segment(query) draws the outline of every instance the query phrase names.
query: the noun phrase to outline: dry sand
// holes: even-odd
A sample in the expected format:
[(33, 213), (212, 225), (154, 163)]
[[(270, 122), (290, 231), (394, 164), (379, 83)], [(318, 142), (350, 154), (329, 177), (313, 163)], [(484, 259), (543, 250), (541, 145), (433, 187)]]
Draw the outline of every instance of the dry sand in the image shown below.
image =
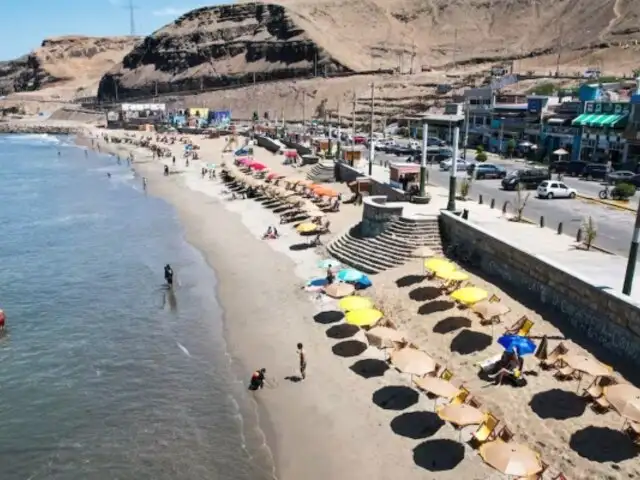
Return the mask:
[[(458, 432), (448, 425), (439, 428), (433, 414), (433, 402), (421, 394), (414, 405), (401, 405), (400, 398), (381, 409), (378, 396), (389, 392), (384, 387), (410, 385), (409, 378), (389, 370), (380, 377), (364, 379), (348, 367), (365, 358), (382, 359), (380, 352), (371, 348), (354, 357), (344, 358), (333, 352), (362, 346), (352, 340), (364, 341), (362, 331), (347, 339), (328, 338), (336, 330), (313, 320), (318, 311), (335, 309), (335, 302), (301, 291), (302, 282), (321, 273), (315, 266), (320, 256), (313, 250), (292, 251), (289, 247), (304, 241), (288, 226), (279, 227), (282, 237), (274, 242), (259, 240), (268, 225), (277, 223), (277, 216), (252, 200), (228, 201), (219, 180), (200, 179), (199, 171), (202, 163), (220, 163), (223, 141), (197, 139), (203, 159), (185, 168), (181, 159), (174, 175), (162, 177), (160, 161), (136, 156), (136, 168), (149, 179), (149, 191), (170, 201), (180, 214), (188, 240), (202, 251), (218, 276), (218, 293), (225, 312), (226, 333), (232, 355), (244, 366), (246, 375), (255, 367), (266, 366), (274, 387), (257, 393), (255, 399), (268, 415), (271, 426), (268, 440), (276, 459), (279, 479), (405, 478), (478, 479), (504, 478), (489, 467), (465, 444), (464, 459), (442, 439), (458, 442)], [(594, 414), (576, 395), (576, 382), (558, 382), (549, 371), (527, 376), (527, 387), (489, 386), (477, 377), (474, 362), (502, 351), (492, 339), (490, 327), (482, 327), (471, 314), (445, 309), (446, 303), (430, 303), (435, 284), (415, 277), (421, 270), (417, 261), (374, 277), (373, 296), (418, 346), (450, 368), (458, 381), (466, 386), (515, 433), (516, 439), (539, 451), (551, 466), (544, 478), (552, 478), (561, 471), (571, 479), (640, 478), (637, 452), (619, 432), (622, 420), (616, 413)], [(508, 294), (472, 274), (473, 282), (497, 294), (512, 310), (506, 324), (525, 314), (535, 322), (533, 336), (545, 334), (556, 340), (577, 333), (554, 328), (548, 315), (524, 306)], [(295, 343), (304, 342), (309, 358), (308, 379), (300, 384), (284, 379), (296, 374)], [(340, 232), (360, 219), (361, 209), (347, 204), (339, 214), (331, 214), (332, 231)], [(299, 176), (305, 173), (280, 164), (281, 159), (257, 147), (255, 156), (278, 173)], [(580, 456), (575, 450), (591, 455), (615, 452), (632, 455), (629, 460), (598, 462)], [(572, 435), (590, 426), (603, 427), (576, 439), (569, 447)], [(446, 323), (458, 324), (458, 328), (446, 333), (437, 333)], [(469, 427), (462, 432), (463, 443), (475, 428)], [(524, 369), (539, 370), (530, 359)], [(573, 349), (581, 349), (576, 342), (564, 340)], [(449, 464), (450, 470), (430, 471)], [(502, 326), (496, 326), (495, 337), (502, 333)]]

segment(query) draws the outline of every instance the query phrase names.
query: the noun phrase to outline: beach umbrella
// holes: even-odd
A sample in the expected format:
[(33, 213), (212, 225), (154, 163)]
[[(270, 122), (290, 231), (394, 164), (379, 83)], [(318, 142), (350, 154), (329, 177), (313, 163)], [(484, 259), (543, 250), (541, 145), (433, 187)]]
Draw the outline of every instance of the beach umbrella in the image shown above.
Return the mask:
[(327, 284), (327, 279), (323, 277), (317, 277), (319, 278), (314, 278), (306, 282), (305, 286), (305, 290), (315, 292), (322, 291)]
[(536, 345), (530, 338), (521, 336), (513, 335), (503, 335), (498, 339), (498, 343), (507, 351), (515, 351), (519, 356), (523, 356), (528, 355), (535, 353), (536, 349)]
[(381, 311), (371, 308), (363, 309), (351, 311), (347, 312), (345, 316), (346, 322), (349, 324), (361, 327), (365, 327), (374, 325), (383, 317), (383, 313)]
[(420, 258), (427, 258), (432, 257), (436, 255), (436, 252), (431, 248), (427, 246), (417, 247), (412, 253), (412, 256)]
[(363, 273), (355, 269), (347, 268), (348, 269), (343, 269), (338, 272), (337, 277), (340, 280), (344, 282), (358, 282), (364, 275)]
[(390, 348), (394, 348), (407, 343), (406, 336), (403, 332), (388, 327), (380, 326), (376, 326), (365, 332), (365, 335), (370, 345), (372, 345), (380, 349)]
[(472, 310), (476, 313), (482, 318), (488, 320), (504, 315), (510, 311), (510, 308), (505, 305), (504, 304), (486, 301), (483, 301), (476, 303), (472, 306)]
[(592, 357), (587, 355), (575, 354), (568, 353), (559, 357), (562, 361), (575, 370), (597, 377), (610, 375), (612, 371), (611, 367), (599, 362)]
[(433, 272), (444, 271), (452, 271), (456, 269), (456, 265), (448, 260), (441, 258), (431, 258), (424, 261), (424, 267), (428, 270)]
[(324, 293), (330, 297), (335, 298), (340, 298), (345, 297), (351, 295), (355, 291), (355, 287), (351, 284), (347, 283), (339, 282), (326, 286), (324, 289)]
[(461, 427), (472, 425), (478, 425), (484, 422), (485, 416), (483, 412), (476, 408), (466, 404), (449, 404), (444, 406), (438, 411), (438, 415), (441, 419)]
[(467, 273), (456, 270), (439, 270), (435, 272), (437, 277), (447, 281), (464, 281), (469, 279), (469, 275)]
[(424, 377), (414, 378), (413, 383), (419, 388), (436, 396), (448, 399), (454, 398), (459, 393), (459, 388), (454, 385), (449, 381), (438, 377), (426, 376)]
[(619, 414), (629, 420), (636, 422), (640, 422), (640, 389), (629, 384), (618, 384), (604, 388), (604, 396)]
[(469, 287), (464, 287), (454, 291), (450, 296), (455, 300), (459, 302), (467, 305), (471, 305), (478, 302), (482, 301), (488, 297), (488, 293), (484, 290), (480, 288), (471, 286)]
[(257, 171), (261, 171), (267, 169), (267, 166), (261, 163), (257, 162), (253, 162), (248, 166), (252, 169)]
[(296, 227), (296, 231), (301, 234), (306, 233), (310, 233), (314, 232), (318, 229), (318, 225), (314, 223), (308, 222), (304, 222), (306, 223), (302, 223)]
[(436, 362), (424, 352), (414, 348), (407, 347), (393, 351), (390, 356), (390, 361), (392, 365), (400, 371), (406, 373), (413, 375), (422, 376), (435, 372), (437, 368)]
[(366, 309), (371, 309), (374, 305), (372, 300), (368, 298), (364, 297), (356, 296), (349, 296), (344, 298), (339, 301), (339, 307), (343, 310), (348, 311), (352, 311)]
[(554, 151), (553, 152), (554, 155), (563, 156), (568, 155), (569, 153), (568, 151), (562, 148), (561, 148)]
[(527, 477), (532, 476), (538, 473), (542, 470), (542, 466), (538, 454), (526, 446), (512, 442), (494, 441), (485, 443), (480, 448), (480, 455), (484, 461), (495, 469), (509, 476), (522, 477)]
[(318, 267), (324, 269), (329, 269), (329, 268), (333, 269), (338, 267), (342, 264), (340, 262), (334, 259), (325, 259), (318, 262)]

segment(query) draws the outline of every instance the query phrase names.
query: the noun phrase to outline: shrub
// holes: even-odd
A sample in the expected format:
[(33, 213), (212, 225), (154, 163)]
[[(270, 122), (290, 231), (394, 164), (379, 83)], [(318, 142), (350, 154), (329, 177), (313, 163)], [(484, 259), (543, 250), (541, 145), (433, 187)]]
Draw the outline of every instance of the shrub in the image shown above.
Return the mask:
[(530, 195), (529, 193), (523, 194), (523, 188), (519, 183), (516, 189), (516, 195), (513, 201), (508, 201), (507, 204), (511, 205), (515, 215), (512, 220), (516, 222), (522, 222), (524, 217), (523, 216), (524, 210), (529, 199)]
[(476, 154), (475, 159), (477, 162), (486, 162), (488, 158), (487, 155), (487, 153), (482, 150), (483, 151), (476, 150)]
[(463, 178), (458, 187), (459, 192), (460, 196), (460, 199), (465, 200), (468, 196), (471, 190), (472, 182), (473, 181), (469, 178)]
[(583, 221), (582, 229), (584, 233), (583, 242), (587, 250), (591, 250), (590, 249), (593, 243), (597, 236), (597, 229), (593, 219), (590, 215), (588, 218)]
[(622, 199), (626, 200), (635, 195), (636, 189), (634, 185), (627, 183), (622, 183), (615, 186), (612, 190), (612, 197), (619, 197)]

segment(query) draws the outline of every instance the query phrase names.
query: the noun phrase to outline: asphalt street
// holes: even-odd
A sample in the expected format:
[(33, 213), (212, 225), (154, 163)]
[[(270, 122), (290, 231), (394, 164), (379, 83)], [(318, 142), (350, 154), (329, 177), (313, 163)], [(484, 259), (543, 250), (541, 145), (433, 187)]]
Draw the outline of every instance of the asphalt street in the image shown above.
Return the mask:
[[(524, 211), (524, 217), (538, 223), (541, 216), (544, 217), (545, 225), (549, 228), (557, 229), (559, 222), (563, 223), (563, 232), (574, 237), (583, 223), (590, 217), (594, 220), (598, 231), (595, 244), (616, 254), (628, 256), (634, 222), (634, 213), (579, 199), (559, 199), (545, 200), (537, 198), (534, 190), (525, 192), (529, 195)], [(502, 209), (505, 202), (515, 202), (516, 192), (501, 190), (500, 180), (475, 180), (471, 188), (470, 197), (475, 202), (482, 194), (484, 203), (488, 204), (495, 198), (495, 208)], [(602, 188), (599, 182), (582, 180), (565, 176), (564, 181), (569, 186), (577, 189), (579, 193), (596, 197)], [(429, 166), (429, 183), (440, 187), (449, 188), (449, 172), (441, 172), (438, 165)], [(488, 162), (503, 164), (508, 171), (520, 169), (525, 165), (522, 161), (497, 159), (494, 157)], [(376, 163), (404, 161), (405, 158), (376, 152)], [(459, 202), (459, 208), (464, 208), (464, 202)], [(637, 196), (635, 202), (631, 206), (637, 205)], [(460, 172), (459, 176), (464, 176), (464, 172)], [(508, 211), (513, 212), (510, 205)]]

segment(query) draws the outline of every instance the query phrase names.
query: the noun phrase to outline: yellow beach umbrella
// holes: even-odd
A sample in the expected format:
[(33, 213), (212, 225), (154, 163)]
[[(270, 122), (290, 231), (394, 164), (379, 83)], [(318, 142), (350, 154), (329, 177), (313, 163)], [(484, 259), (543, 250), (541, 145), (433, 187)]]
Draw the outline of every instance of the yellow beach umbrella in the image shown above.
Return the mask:
[(345, 317), (348, 324), (355, 325), (361, 327), (371, 326), (376, 324), (383, 316), (383, 314), (381, 311), (371, 308), (356, 310), (347, 312)]
[(297, 232), (302, 233), (310, 233), (315, 231), (318, 229), (318, 225), (315, 224), (310, 222), (306, 222), (301, 224), (296, 227)]
[(461, 271), (455, 270), (447, 271), (449, 270), (439, 270), (435, 272), (437, 277), (449, 281), (464, 281), (469, 279), (469, 275), (466, 273)]
[(456, 269), (456, 265), (448, 260), (441, 258), (431, 258), (424, 261), (424, 267), (429, 270), (433, 272), (444, 271), (452, 271)]
[(450, 295), (453, 299), (458, 301), (464, 304), (471, 305), (481, 301), (488, 297), (488, 292), (480, 288), (470, 286), (472, 287), (464, 287), (460, 289), (456, 290)]
[(367, 297), (353, 296), (347, 296), (349, 297), (342, 298), (339, 302), (339, 307), (343, 310), (347, 311), (351, 311), (367, 309), (371, 309), (373, 306), (373, 301)]

